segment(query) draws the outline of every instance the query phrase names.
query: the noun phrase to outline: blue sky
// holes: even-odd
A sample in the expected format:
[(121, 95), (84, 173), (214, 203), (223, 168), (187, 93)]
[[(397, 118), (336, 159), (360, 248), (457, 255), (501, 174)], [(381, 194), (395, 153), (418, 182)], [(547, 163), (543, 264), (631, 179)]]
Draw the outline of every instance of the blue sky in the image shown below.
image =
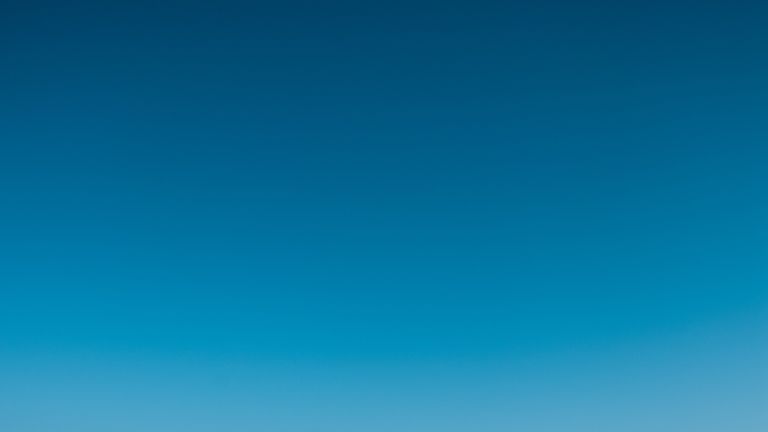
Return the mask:
[(767, 277), (768, 129), (766, 125), (768, 8), (760, 2), (528, 2), (111, 2), (11, 2), (0, 14), (1, 89), (0, 126), (0, 427), (16, 431), (345, 431), (508, 431), (765, 430)]

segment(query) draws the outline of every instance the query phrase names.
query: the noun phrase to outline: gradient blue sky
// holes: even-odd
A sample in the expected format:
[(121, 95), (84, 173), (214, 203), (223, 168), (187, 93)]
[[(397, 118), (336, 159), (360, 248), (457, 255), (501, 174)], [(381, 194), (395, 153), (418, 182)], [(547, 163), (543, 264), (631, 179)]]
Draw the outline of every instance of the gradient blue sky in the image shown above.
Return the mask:
[(756, 1), (478, 1), (474, 2), (206, 1), (59, 2), (5, 1), (0, 7), (0, 429), (16, 432), (413, 431), (757, 432), (768, 429), (768, 193), (768, 3)]

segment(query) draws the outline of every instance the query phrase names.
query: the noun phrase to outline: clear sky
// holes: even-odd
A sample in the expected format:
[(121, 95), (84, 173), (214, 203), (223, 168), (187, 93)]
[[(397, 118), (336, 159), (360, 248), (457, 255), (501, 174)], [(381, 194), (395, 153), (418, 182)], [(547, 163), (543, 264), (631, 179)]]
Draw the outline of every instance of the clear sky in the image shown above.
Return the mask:
[(768, 431), (768, 3), (760, 1), (261, 1), (9, 1), (0, 5), (0, 427), (10, 432), (386, 432), (572, 432)]

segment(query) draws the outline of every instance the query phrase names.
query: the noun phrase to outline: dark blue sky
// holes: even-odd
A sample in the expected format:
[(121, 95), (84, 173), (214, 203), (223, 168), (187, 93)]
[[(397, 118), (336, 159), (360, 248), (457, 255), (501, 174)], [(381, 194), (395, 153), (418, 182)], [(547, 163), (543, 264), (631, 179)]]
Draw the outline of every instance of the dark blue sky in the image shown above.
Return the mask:
[[(168, 369), (193, 368), (188, 377), (164, 384), (177, 397), (195, 379), (202, 394), (227, 394), (230, 402), (248, 400), (221, 383), (211, 384), (218, 362), (239, 364), (232, 375), (265, 375), (276, 389), (285, 384), (305, 395), (293, 375), (305, 373), (316, 386), (335, 389), (323, 379), (371, 380), (370, 387), (342, 386), (323, 397), (363, 409), (357, 417), (324, 417), (291, 396), (272, 404), (309, 419), (306, 424), (242, 415), (229, 429), (325, 430), (370, 430), (379, 408), (398, 413), (402, 407), (380, 392), (428, 397), (414, 387), (447, 388), (446, 404), (459, 404), (477, 382), (524, 378), (541, 393), (541, 406), (561, 414), (578, 410), (559, 396), (573, 381), (603, 382), (587, 412), (620, 395), (648, 394), (648, 401), (617, 399), (614, 421), (577, 423), (586, 431), (630, 430), (635, 421), (616, 413), (639, 405), (665, 419), (655, 395), (680, 372), (676, 364), (697, 363), (712, 397), (701, 402), (693, 383), (677, 382), (681, 408), (668, 416), (677, 429), (758, 431), (767, 421), (756, 408), (760, 390), (767, 313), (768, 129), (768, 5), (758, 1), (262, 2), (8, 2), (0, 7), (0, 360), (20, 387), (40, 374), (60, 377), (111, 367), (124, 372), (110, 378), (55, 379), (31, 386), (42, 394), (70, 393), (112, 381), (116, 389)], [(15, 430), (177, 430), (169, 407), (162, 428), (143, 407), (136, 424), (79, 422), (54, 413), (92, 411), (86, 400), (72, 409), (42, 402), (0, 412), (0, 421)], [(432, 426), (411, 406), (414, 430), (504, 430), (525, 424), (529, 431), (574, 430), (536, 417), (505, 417), (502, 407), (529, 391), (499, 385), (487, 427)], [(99, 409), (128, 416), (151, 386)], [(188, 404), (216, 419), (234, 416), (206, 400)], [(618, 367), (640, 353), (649, 354), (648, 366)], [(462, 416), (469, 426), (483, 409), (470, 406)], [(450, 364), (442, 379), (415, 379)], [(718, 420), (738, 417), (747, 423), (719, 429)], [(254, 397), (272, 400), (274, 393), (242, 390)], [(692, 420), (704, 406), (713, 421)], [(47, 427), (31, 419), (56, 419)]]

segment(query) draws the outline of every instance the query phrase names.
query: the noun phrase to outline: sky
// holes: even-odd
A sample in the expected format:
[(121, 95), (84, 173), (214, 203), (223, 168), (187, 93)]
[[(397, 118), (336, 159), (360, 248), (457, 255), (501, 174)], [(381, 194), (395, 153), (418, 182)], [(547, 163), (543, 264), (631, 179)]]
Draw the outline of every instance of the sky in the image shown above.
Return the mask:
[(349, 432), (765, 431), (768, 426), (768, 122), (768, 3), (757, 1), (345, 1), (8, 1), (0, 6), (0, 429), (17, 432), (206, 432), (210, 431)]

